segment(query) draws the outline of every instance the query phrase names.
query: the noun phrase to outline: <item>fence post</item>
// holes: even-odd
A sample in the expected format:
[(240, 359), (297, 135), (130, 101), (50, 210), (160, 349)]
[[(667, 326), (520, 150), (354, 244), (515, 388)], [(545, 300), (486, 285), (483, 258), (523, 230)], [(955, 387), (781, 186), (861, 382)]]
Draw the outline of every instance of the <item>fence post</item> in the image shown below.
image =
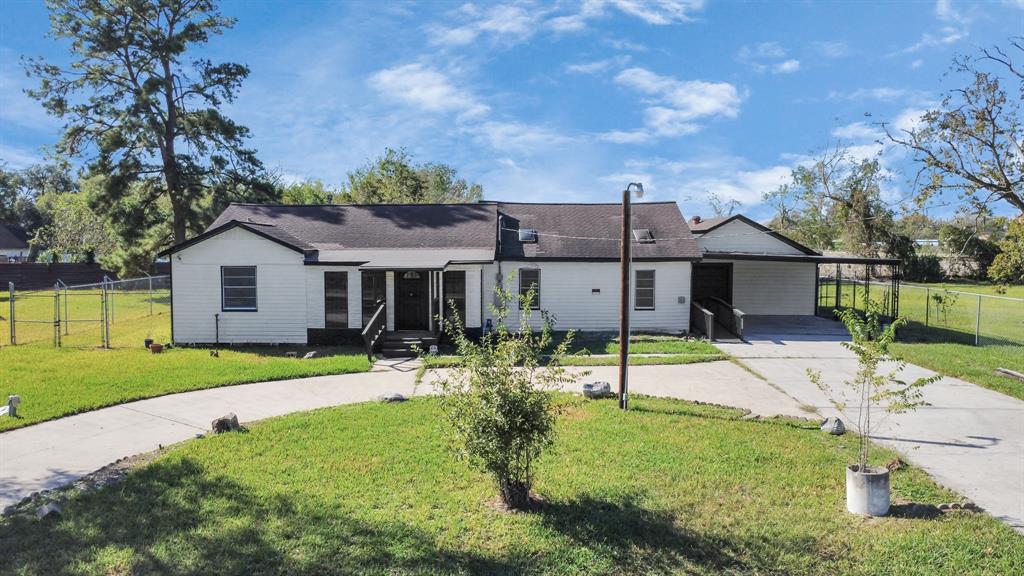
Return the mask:
[(979, 293), (978, 297), (977, 310), (976, 324), (975, 341), (975, 346), (980, 345), (980, 335), (981, 313), (982, 296)]
[(9, 321), (10, 341), (11, 345), (16, 345), (16, 326), (15, 311), (16, 310), (15, 301), (16, 297), (15, 286), (13, 282), (9, 282), (8, 286), (9, 290)]
[(114, 290), (112, 290), (113, 286), (113, 282), (108, 276), (104, 275), (103, 282), (106, 286), (109, 286), (107, 293), (108, 319), (110, 324), (114, 323), (115, 313)]
[(60, 337), (60, 326), (61, 322), (60, 313), (60, 293), (56, 284), (53, 296), (53, 301), (54, 309), (53, 308), (54, 319), (53, 327), (54, 333), (54, 344), (55, 348), (59, 348), (61, 346)]
[(149, 297), (149, 315), (152, 316), (153, 314), (153, 292), (152, 277), (150, 274), (146, 273), (148, 279)]
[(108, 337), (108, 317), (107, 294), (107, 290), (106, 281), (101, 284), (101, 346), (104, 348), (109, 348)]
[(930, 303), (930, 288), (926, 287), (926, 293), (925, 302), (926, 306), (925, 325), (927, 328), (929, 325)]

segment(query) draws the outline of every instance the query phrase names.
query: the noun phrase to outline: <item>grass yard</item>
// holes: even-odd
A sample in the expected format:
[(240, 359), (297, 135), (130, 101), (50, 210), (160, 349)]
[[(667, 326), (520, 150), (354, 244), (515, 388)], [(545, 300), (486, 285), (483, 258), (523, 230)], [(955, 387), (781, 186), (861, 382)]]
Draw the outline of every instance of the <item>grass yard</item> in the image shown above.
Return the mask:
[[(1024, 400), (1024, 382), (995, 372), (999, 367), (1024, 372), (1024, 302), (995, 298), (983, 298), (981, 303), (980, 346), (974, 346), (975, 330), (978, 324), (978, 298), (972, 294), (1024, 298), (1024, 286), (1008, 286), (1005, 294), (998, 294), (996, 285), (963, 282), (934, 284), (902, 284), (900, 292), (900, 314), (910, 321), (900, 332), (900, 341), (892, 347), (893, 353), (905, 360), (953, 377), (957, 377)], [(842, 305), (862, 309), (866, 292), (864, 287), (844, 283)], [(874, 284), (871, 288), (872, 300), (882, 296), (884, 288)], [(822, 290), (828, 289), (823, 283)]]
[[(630, 352), (637, 354), (721, 354), (718, 350), (706, 340), (683, 336), (640, 334), (630, 335)], [(592, 354), (618, 354), (620, 348), (617, 334), (582, 332), (576, 334), (570, 349), (570, 353), (586, 352)], [(564, 337), (564, 333), (558, 333), (555, 337), (556, 342), (560, 342)]]
[(1024, 382), (1014, 378), (994, 372), (996, 368), (1005, 368), (1024, 373), (1024, 347), (1016, 345), (993, 345), (977, 347), (968, 344), (925, 342), (897, 342), (890, 347), (894, 355), (911, 363), (926, 367), (943, 374), (959, 378), (1014, 397), (1024, 401)]
[[(492, 508), (496, 490), (489, 479), (450, 457), (436, 400), (422, 397), (403, 404), (359, 404), (282, 417), (251, 425), (250, 431), (189, 441), (130, 474), (123, 484), (73, 498), (59, 519), (41, 521), (16, 517), (0, 522), (0, 573), (9, 574), (362, 574), (670, 574), (1020, 574), (1024, 568), (1024, 539), (987, 515), (955, 512), (926, 519), (906, 518), (906, 506), (895, 506), (891, 518), (866, 520), (844, 512), (843, 465), (854, 458), (854, 443), (790, 421), (742, 421), (740, 411), (638, 396), (627, 414), (616, 409), (614, 401), (571, 401), (559, 421), (557, 443), (537, 468), (535, 489), (546, 501), (537, 511), (510, 515)], [(933, 504), (957, 500), (913, 467), (893, 472), (893, 490), (899, 500)]]
[(156, 356), (140, 346), (115, 350), (56, 348), (42, 345), (8, 346), (0, 348), (0, 399), (16, 393), (23, 399), (18, 419), (0, 418), (0, 430), (16, 428), (59, 417), (134, 400), (178, 392), (260, 381), (366, 371), (371, 367), (362, 349), (320, 349), (323, 356), (307, 360), (284, 357), (284, 351), (300, 349), (295, 347), (223, 349), (215, 359), (207, 349), (172, 348)]
[[(170, 290), (154, 290), (152, 298), (148, 292), (112, 292), (110, 334), (112, 347), (141, 347), (144, 339), (151, 338), (158, 342), (170, 341)], [(60, 297), (61, 333), (62, 345), (69, 347), (98, 347), (102, 345), (101, 326), (102, 310), (100, 293), (96, 291), (69, 291), (67, 299)], [(51, 290), (30, 292), (17, 292), (15, 300), (16, 336), (18, 344), (53, 345), (54, 294)], [(5, 292), (0, 298), (0, 345), (10, 345), (10, 296)]]

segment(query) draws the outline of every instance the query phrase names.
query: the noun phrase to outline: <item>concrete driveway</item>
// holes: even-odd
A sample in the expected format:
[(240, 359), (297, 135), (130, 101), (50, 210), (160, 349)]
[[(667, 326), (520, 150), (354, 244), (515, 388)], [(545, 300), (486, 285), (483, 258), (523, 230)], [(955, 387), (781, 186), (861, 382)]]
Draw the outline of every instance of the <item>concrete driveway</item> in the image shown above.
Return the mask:
[[(258, 383), (175, 394), (110, 407), (0, 433), (0, 510), (36, 491), (58, 488), (123, 457), (151, 451), (207, 432), (212, 420), (232, 411), (244, 422), (318, 408), (372, 400), (384, 392), (397, 392), (407, 395), (433, 393), (429, 373), (420, 387), (415, 385), (416, 362), (382, 360), (368, 373), (318, 377)], [(803, 414), (795, 401), (729, 361), (682, 365), (631, 367), (631, 392), (736, 406), (764, 416)], [(617, 373), (614, 367), (595, 367), (586, 381), (603, 380), (616, 383)]]
[[(1024, 534), (1024, 402), (955, 378), (946, 377), (927, 387), (923, 395), (931, 405), (900, 416), (884, 416), (875, 437), (880, 442), (899, 451), (908, 460), (928, 471), (937, 481), (969, 498), (992, 514)], [(815, 407), (825, 415), (837, 415), (828, 398), (808, 379), (807, 370), (821, 371), (824, 381), (838, 383), (852, 377), (857, 365), (854, 355), (839, 343), (849, 338), (839, 322), (820, 318), (755, 317), (745, 328), (746, 343), (718, 344), (719, 348), (735, 357), (801, 403)], [(903, 375), (905, 379), (913, 379), (934, 373), (910, 364)]]

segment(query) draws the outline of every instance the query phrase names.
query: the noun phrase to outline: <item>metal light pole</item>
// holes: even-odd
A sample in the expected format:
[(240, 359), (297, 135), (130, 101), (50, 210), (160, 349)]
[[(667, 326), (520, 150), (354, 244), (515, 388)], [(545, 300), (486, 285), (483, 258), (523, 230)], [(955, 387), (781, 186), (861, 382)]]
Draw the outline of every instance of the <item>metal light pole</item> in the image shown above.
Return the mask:
[(631, 255), (631, 193), (635, 191), (639, 199), (643, 197), (643, 187), (641, 183), (630, 183), (623, 192), (622, 209), (621, 254), (620, 320), (619, 384), (618, 391), (619, 407), (624, 410), (628, 408), (628, 365), (630, 322), (629, 314), (630, 310)]

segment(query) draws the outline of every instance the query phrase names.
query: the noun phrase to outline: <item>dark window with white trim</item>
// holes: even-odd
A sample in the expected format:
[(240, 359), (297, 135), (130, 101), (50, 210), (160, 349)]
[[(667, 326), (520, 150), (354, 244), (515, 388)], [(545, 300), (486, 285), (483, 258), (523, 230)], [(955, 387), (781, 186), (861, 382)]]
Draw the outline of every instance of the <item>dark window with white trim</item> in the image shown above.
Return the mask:
[(325, 299), (325, 329), (343, 329), (348, 327), (348, 272), (342, 271), (326, 271), (324, 275)]
[(454, 303), (457, 312), (461, 322), (464, 326), (466, 319), (466, 271), (447, 271), (443, 273), (443, 297), (444, 301), (442, 304), (446, 321), (451, 321), (452, 317), (452, 312), (451, 303)]
[(257, 311), (257, 293), (256, 266), (222, 266), (221, 270), (222, 292), (222, 311)]
[(634, 308), (637, 310), (655, 310), (655, 270), (635, 270), (635, 291)]
[(534, 291), (534, 295), (531, 304), (531, 309), (539, 309), (541, 293), (540, 288), (540, 270), (531, 268), (519, 268), (519, 295), (524, 298), (530, 293), (531, 287)]

